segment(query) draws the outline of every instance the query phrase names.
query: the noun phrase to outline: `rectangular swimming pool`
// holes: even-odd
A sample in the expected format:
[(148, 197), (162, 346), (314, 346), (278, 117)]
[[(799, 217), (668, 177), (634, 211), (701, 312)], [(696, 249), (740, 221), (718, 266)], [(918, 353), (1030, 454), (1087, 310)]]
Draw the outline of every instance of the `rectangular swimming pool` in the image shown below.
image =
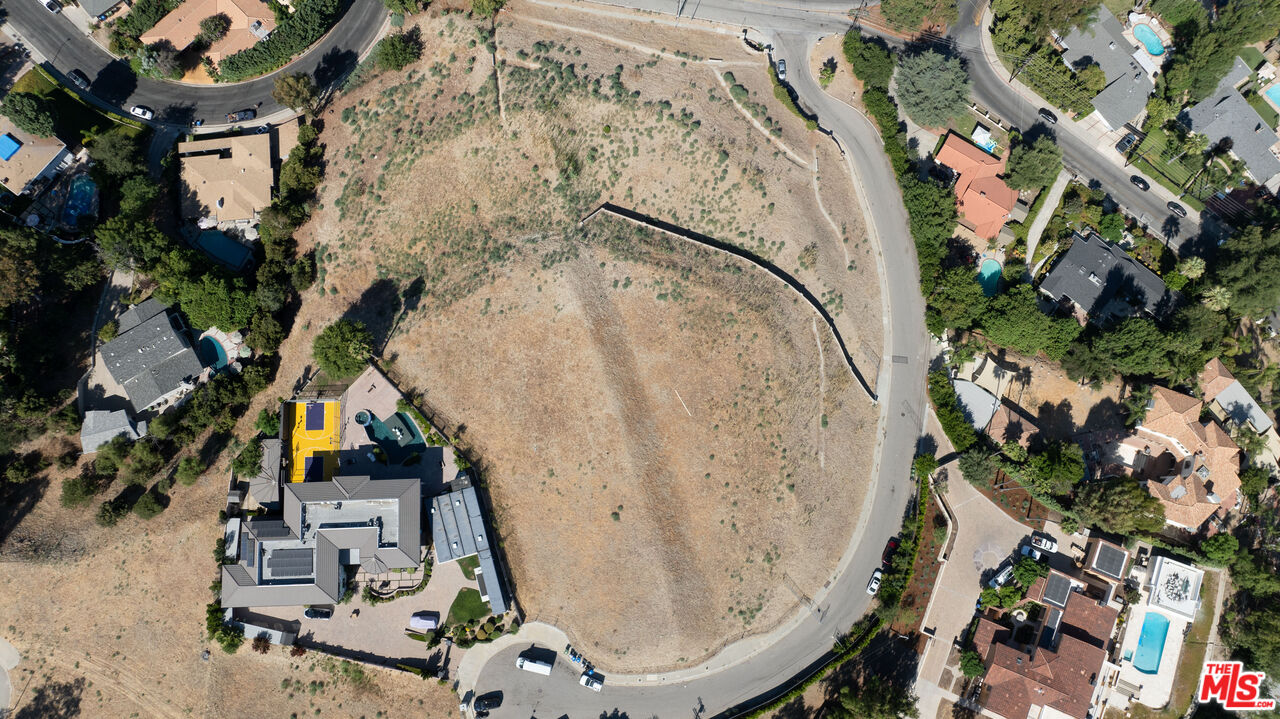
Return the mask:
[(1274, 104), (1280, 109), (1280, 83), (1273, 84), (1273, 85), (1264, 92), (1264, 95)]
[(1133, 658), (1133, 665), (1139, 671), (1146, 674), (1154, 674), (1158, 672), (1170, 622), (1165, 616), (1153, 611), (1149, 611), (1143, 622), (1136, 651)]

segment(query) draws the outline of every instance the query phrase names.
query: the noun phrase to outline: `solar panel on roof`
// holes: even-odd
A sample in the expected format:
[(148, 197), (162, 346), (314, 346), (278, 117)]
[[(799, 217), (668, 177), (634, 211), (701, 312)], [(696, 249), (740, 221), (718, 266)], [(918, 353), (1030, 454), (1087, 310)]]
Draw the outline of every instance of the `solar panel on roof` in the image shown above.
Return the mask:
[(313, 572), (313, 564), (314, 555), (312, 549), (281, 549), (271, 553), (267, 560), (267, 567), (274, 576), (283, 577), (293, 577), (310, 576)]
[(1068, 599), (1071, 591), (1071, 582), (1064, 576), (1056, 574), (1051, 574), (1048, 578), (1044, 594), (1045, 601), (1058, 606), (1065, 608)]
[(1126, 557), (1125, 553), (1115, 547), (1100, 543), (1093, 564), (1094, 569), (1101, 573), (1116, 579), (1121, 579)]

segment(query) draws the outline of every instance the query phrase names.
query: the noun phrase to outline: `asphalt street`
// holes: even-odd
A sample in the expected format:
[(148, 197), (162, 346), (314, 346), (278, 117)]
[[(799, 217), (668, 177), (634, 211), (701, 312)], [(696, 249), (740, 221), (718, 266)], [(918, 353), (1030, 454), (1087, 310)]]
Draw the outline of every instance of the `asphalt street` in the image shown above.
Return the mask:
[[(143, 105), (156, 110), (156, 122), (185, 125), (200, 118), (210, 125), (224, 123), (226, 113), (248, 108), (255, 108), (260, 116), (267, 116), (282, 109), (271, 97), (275, 74), (242, 83), (203, 85), (186, 84), (136, 77), (125, 61), (115, 58), (79, 31), (67, 17), (52, 14), (35, 0), (7, 0), (4, 4), (5, 19), (23, 42), (45, 58), (42, 66), (56, 76), (68, 87), (78, 92), (66, 79), (66, 73), (78, 68), (89, 78), (91, 97), (98, 105), (126, 113), (134, 105)], [(381, 0), (352, 0), (335, 27), (301, 58), (288, 66), (287, 72), (302, 72), (314, 75), (318, 85), (324, 87), (340, 79), (356, 65), (360, 53), (375, 40), (389, 13)]]
[(867, 223), (873, 224), (883, 250), (883, 266), (887, 316), (885, 358), (878, 386), (884, 423), (878, 478), (871, 501), (852, 540), (856, 551), (850, 563), (826, 591), (815, 594), (816, 610), (768, 649), (731, 666), (687, 682), (667, 683), (656, 677), (650, 686), (616, 686), (607, 681), (599, 695), (577, 684), (578, 674), (561, 654), (550, 678), (516, 669), (514, 656), (529, 649), (527, 644), (499, 653), (485, 665), (475, 688), (478, 695), (501, 690), (504, 705), (490, 714), (494, 719), (536, 717), (598, 717), (616, 712), (634, 717), (714, 717), (781, 686), (817, 662), (829, 651), (835, 638), (866, 612), (871, 603), (864, 586), (879, 562), (885, 541), (896, 532), (913, 489), (909, 467), (923, 423), (927, 346), (915, 253), (897, 183), (873, 126), (863, 116), (821, 92), (803, 60), (817, 35), (793, 33), (778, 37), (779, 57), (789, 57), (789, 78), (802, 100), (817, 111), (821, 125), (837, 135), (858, 171), (870, 210)]

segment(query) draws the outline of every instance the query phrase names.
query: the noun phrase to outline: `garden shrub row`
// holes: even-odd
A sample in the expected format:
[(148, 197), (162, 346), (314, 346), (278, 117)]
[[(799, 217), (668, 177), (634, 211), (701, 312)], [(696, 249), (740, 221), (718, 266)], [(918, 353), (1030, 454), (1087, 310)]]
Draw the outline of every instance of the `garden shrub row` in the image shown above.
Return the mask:
[(218, 64), (217, 75), (220, 81), (238, 81), (262, 75), (283, 66), (318, 40), (330, 29), (339, 18), (342, 7), (340, 0), (303, 0), (294, 14), (285, 19), (267, 39), (224, 59)]
[(791, 112), (805, 121), (807, 130), (816, 130), (818, 126), (817, 119), (800, 108), (790, 89), (781, 82), (774, 67), (770, 65), (769, 74), (773, 88), (774, 96)]
[(946, 373), (940, 370), (930, 373), (928, 380), (928, 391), (941, 427), (957, 452), (963, 452), (977, 442), (977, 436), (975, 430), (960, 408), (957, 395)]

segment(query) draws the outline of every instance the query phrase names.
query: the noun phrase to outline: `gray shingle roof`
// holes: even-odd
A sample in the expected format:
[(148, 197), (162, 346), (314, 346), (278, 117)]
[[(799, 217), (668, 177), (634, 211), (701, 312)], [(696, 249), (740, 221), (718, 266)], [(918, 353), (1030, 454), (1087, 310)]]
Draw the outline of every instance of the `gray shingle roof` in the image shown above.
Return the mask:
[(194, 381), (203, 369), (184, 332), (178, 332), (164, 306), (152, 299), (124, 312), (120, 319), (121, 330), (119, 336), (101, 347), (101, 355), (111, 375), (124, 389), (136, 412), (145, 409), (180, 387), (183, 382)]
[(80, 434), (82, 452), (87, 453), (95, 452), (101, 446), (121, 434), (131, 441), (146, 435), (146, 423), (141, 423), (136, 427), (125, 410), (107, 411), (93, 410), (86, 412)]
[(484, 585), (487, 591), (492, 612), (499, 615), (507, 610), (508, 603), (501, 575), (497, 569), (496, 560), (491, 550), (477, 495), (471, 486), (433, 498), (431, 528), (437, 561), (442, 563), (456, 560), (471, 555), (478, 555), (481, 570), (487, 579)]
[(282, 452), (282, 442), (279, 438), (263, 439), (261, 444), (263, 453), (259, 474), (249, 480), (249, 488), (248, 493), (260, 504), (265, 505), (280, 502), (280, 476)]
[(80, 6), (94, 19), (116, 5), (123, 1), (121, 0), (79, 0)]
[(1133, 316), (1135, 306), (1156, 317), (1171, 309), (1176, 299), (1157, 275), (1119, 248), (1093, 233), (1085, 237), (1076, 232), (1070, 248), (1043, 280), (1040, 289), (1056, 301), (1066, 297), (1081, 307), (1091, 319), (1101, 322), (1111, 318)]
[(1192, 131), (1206, 135), (1214, 144), (1229, 136), (1232, 141), (1231, 151), (1244, 162), (1250, 173), (1259, 184), (1266, 184), (1280, 173), (1280, 160), (1269, 150), (1280, 139), (1234, 87), (1252, 74), (1242, 60), (1236, 58), (1232, 68), (1209, 97), (1179, 115), (1179, 120)]
[(166, 305), (153, 297), (130, 307), (122, 313), (118, 321), (117, 333), (121, 334), (162, 313), (168, 309)]
[(1087, 28), (1075, 28), (1062, 40), (1067, 49), (1063, 54), (1063, 59), (1074, 68), (1097, 62), (1105, 74), (1106, 86), (1091, 102), (1111, 127), (1117, 129), (1137, 116), (1143, 110), (1154, 85), (1132, 55), (1139, 50), (1123, 37), (1123, 29), (1117, 18), (1104, 8), (1097, 13), (1098, 19)]

